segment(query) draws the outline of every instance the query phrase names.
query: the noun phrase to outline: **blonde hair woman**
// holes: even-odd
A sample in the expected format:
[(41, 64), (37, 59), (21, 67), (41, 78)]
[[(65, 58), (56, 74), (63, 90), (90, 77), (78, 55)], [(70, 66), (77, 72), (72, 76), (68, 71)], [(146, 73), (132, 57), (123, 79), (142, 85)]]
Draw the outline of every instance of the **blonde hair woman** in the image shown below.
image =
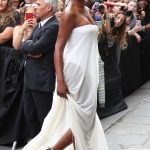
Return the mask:
[[(25, 7), (24, 14), (22, 14), (22, 22), (23, 22), (22, 24), (15, 27), (13, 33), (13, 47), (17, 50), (19, 50), (20, 46), (22, 42), (23, 41), (27, 39), (30, 35), (32, 31), (35, 26), (37, 21), (36, 22), (35, 12), (36, 14), (36, 9), (35, 9), (32, 7)], [(33, 16), (33, 18), (27, 19), (25, 17), (26, 13), (27, 13), (30, 12)]]
[[(13, 47), (18, 51), (19, 51), (21, 43), (24, 41), (31, 35), (32, 31), (36, 25), (37, 24), (37, 20), (35, 14), (36, 16), (36, 7), (35, 7), (36, 5), (34, 4), (34, 7), (25, 7), (23, 12), (25, 13), (23, 14), (22, 15), (22, 22), (23, 22), (22, 24), (15, 27), (13, 33)], [(28, 54), (27, 56), (30, 57), (34, 58), (38, 58), (42, 56), (41, 54), (35, 55)], [(26, 19), (26, 13), (31, 13), (33, 16), (33, 18)]]
[(58, 0), (58, 8), (56, 13), (55, 14), (58, 20), (59, 22), (60, 20), (60, 19), (64, 10), (64, 2), (62, 0)]

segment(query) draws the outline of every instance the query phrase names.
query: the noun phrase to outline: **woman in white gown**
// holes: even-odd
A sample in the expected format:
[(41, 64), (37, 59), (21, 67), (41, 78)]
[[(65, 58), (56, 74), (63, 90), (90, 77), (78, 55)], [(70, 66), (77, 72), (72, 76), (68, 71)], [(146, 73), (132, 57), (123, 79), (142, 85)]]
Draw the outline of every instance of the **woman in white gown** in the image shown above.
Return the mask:
[(97, 39), (98, 33), (98, 29), (91, 17), (89, 13), (87, 8), (84, 7), (84, 0), (72, 0), (62, 15), (60, 25), (57, 42), (55, 48), (55, 63), (57, 79), (57, 94), (55, 93), (53, 101), (53, 105), (51, 110), (45, 119), (40, 133), (23, 148), (23, 150), (64, 150), (108, 150), (107, 144), (105, 138), (104, 132), (101, 125), (100, 121), (96, 113), (97, 101), (97, 89), (99, 80), (98, 69), (98, 63), (99, 57)]

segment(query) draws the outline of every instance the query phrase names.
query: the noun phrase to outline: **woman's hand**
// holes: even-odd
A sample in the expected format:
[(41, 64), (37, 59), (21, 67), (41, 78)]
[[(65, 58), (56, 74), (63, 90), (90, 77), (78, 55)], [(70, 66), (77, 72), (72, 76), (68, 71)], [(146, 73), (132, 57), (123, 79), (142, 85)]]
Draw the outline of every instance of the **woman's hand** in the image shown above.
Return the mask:
[(22, 29), (23, 31), (27, 29), (28, 28), (32, 29), (32, 28), (36, 26), (37, 23), (35, 18), (33, 19), (31, 19), (25, 20), (22, 26)]
[(69, 94), (69, 91), (67, 86), (65, 82), (63, 81), (58, 81), (57, 84), (57, 94), (61, 97), (63, 97), (67, 99), (67, 94)]
[(139, 24), (137, 24), (134, 28), (128, 31), (128, 34), (132, 36), (135, 34), (133, 33), (136, 33), (140, 31), (141, 31), (141, 25)]
[(140, 35), (136, 33), (134, 33), (134, 35), (136, 38), (138, 43), (140, 43), (142, 40)]
[(37, 24), (37, 22), (36, 18), (32, 18), (34, 19), (31, 19), (30, 23), (30, 27), (34, 28)]
[(22, 28), (23, 31), (30, 27), (31, 22), (30, 24), (31, 19), (27, 19), (29, 20), (25, 20), (21, 28)]

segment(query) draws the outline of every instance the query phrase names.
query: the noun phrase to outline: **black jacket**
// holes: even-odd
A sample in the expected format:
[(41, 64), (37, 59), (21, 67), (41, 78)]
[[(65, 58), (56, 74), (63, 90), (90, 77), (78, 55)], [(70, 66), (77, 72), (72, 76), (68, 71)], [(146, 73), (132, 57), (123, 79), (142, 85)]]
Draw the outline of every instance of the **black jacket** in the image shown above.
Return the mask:
[(55, 43), (57, 38), (58, 30), (58, 22), (55, 16), (54, 16), (48, 20), (44, 25), (43, 27), (39, 28), (39, 24), (36, 26), (28, 40), (24, 41), (21, 45), (21, 51), (27, 54), (42, 54), (42, 57), (35, 59), (36, 58), (27, 57), (25, 68), (25, 78), (24, 83), (26, 87), (32, 90), (43, 91), (54, 91), (55, 85), (55, 78), (54, 59), (54, 55)]

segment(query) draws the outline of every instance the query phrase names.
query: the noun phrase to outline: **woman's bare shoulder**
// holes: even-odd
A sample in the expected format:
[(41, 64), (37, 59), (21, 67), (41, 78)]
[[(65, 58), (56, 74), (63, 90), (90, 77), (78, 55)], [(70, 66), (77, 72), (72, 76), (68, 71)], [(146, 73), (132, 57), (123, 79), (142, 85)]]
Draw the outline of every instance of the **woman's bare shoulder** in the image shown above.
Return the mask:
[(63, 14), (67, 17), (75, 17), (77, 13), (76, 8), (75, 6), (71, 5), (70, 5), (66, 7)]

